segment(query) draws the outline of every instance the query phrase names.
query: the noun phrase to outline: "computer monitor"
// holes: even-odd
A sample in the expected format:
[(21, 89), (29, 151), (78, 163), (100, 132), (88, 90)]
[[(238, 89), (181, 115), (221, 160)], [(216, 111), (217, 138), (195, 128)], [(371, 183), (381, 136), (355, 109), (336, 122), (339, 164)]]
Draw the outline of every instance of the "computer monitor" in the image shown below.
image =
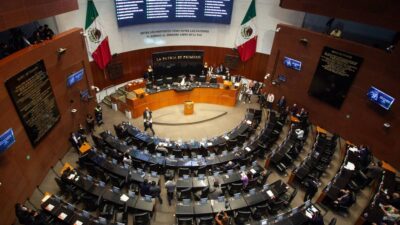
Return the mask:
[(234, 197), (235, 199), (239, 199), (241, 197), (241, 193), (234, 193)]
[(200, 82), (206, 82), (206, 76), (205, 75), (201, 75), (199, 76), (197, 81)]
[(201, 198), (200, 201), (201, 204), (207, 204), (208, 198)]
[(156, 83), (157, 86), (162, 86), (164, 84), (163, 79), (157, 79), (155, 83)]
[(173, 82), (173, 77), (166, 77), (165, 80), (165, 84), (169, 85), (167, 84), (171, 85)]

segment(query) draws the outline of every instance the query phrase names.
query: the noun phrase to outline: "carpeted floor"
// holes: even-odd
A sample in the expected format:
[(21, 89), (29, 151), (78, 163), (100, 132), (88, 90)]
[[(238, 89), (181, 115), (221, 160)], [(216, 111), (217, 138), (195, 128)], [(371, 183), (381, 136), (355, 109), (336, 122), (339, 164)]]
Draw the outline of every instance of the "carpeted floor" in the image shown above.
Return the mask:
[[(243, 120), (247, 108), (251, 107), (255, 108), (259, 108), (258, 104), (252, 103), (248, 104), (238, 103), (236, 107), (226, 107), (217, 105), (205, 104), (195, 104), (195, 114), (191, 116), (183, 116), (183, 105), (179, 105), (163, 108), (153, 112), (153, 118), (154, 122), (162, 122), (185, 123), (195, 122), (201, 120), (208, 120), (204, 122), (187, 125), (162, 125), (154, 124), (153, 126), (157, 136), (163, 137), (167, 137), (174, 140), (199, 140), (220, 135), (231, 130)], [(76, 167), (76, 162), (79, 155), (72, 149), (63, 157), (62, 161), (54, 165), (54, 173), (51, 169), (47, 176), (36, 191), (32, 195), (30, 200), (35, 207), (39, 207), (42, 196), (39, 190), (52, 193), (58, 193), (58, 188), (54, 180), (56, 175), (62, 167), (63, 163), (67, 162)], [(346, 218), (329, 211), (323, 211), (325, 223), (327, 225), (333, 216), (338, 218), (337, 224), (342, 225), (353, 225), (369, 201), (371, 189), (366, 187), (364, 190), (357, 194), (357, 202), (350, 209), (350, 213)], [(171, 225), (175, 223), (175, 200), (172, 206), (168, 206), (166, 202), (166, 191), (163, 187), (161, 195), (165, 202), (164, 204), (156, 203), (156, 211), (152, 220), (152, 224), (163, 225)], [(113, 125), (125, 121), (129, 121), (123, 113), (114, 111), (106, 106), (103, 106), (104, 120), (105, 124), (96, 128), (96, 134), (109, 129), (114, 134)], [(336, 151), (333, 161), (328, 169), (321, 179), (322, 183), (316, 196), (314, 197), (313, 202), (317, 199), (321, 191), (335, 175), (341, 163), (339, 152), (341, 151)], [(299, 165), (301, 162), (310, 151), (315, 139), (316, 131), (313, 125), (303, 150), (294, 164)], [(279, 179), (283, 179), (287, 183), (289, 175), (281, 175), (274, 171), (268, 179), (269, 184)], [(290, 206), (295, 207), (302, 204), (304, 192), (300, 190)], [(143, 130), (143, 122), (141, 117), (129, 120), (134, 125)], [(276, 144), (281, 144), (287, 134), (288, 128), (287, 124), (283, 130), (279, 139)], [(338, 148), (344, 148), (344, 140), (341, 140)], [(266, 112), (264, 109), (262, 125), (264, 124)], [(212, 118), (226, 112), (226, 114), (217, 118)], [(164, 184), (163, 176), (161, 179), (161, 188)], [(260, 165), (264, 165), (264, 160), (259, 160)], [(288, 174), (292, 171), (293, 168), (288, 169)], [(80, 208), (83, 206), (79, 204), (75, 207)], [(130, 222), (132, 217), (129, 217)]]

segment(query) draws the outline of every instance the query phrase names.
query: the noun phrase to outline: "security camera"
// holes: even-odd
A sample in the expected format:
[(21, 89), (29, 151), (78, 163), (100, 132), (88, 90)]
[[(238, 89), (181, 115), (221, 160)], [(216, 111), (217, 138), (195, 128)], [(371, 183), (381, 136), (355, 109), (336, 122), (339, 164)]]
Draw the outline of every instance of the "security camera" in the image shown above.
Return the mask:
[(72, 110), (71, 108), (71, 113), (73, 113), (73, 114), (77, 112), (78, 110), (74, 108)]
[(281, 28), (279, 27), (277, 27), (276, 30), (276, 32), (279, 32)]
[(270, 77), (270, 73), (267, 73), (264, 78), (266, 80)]

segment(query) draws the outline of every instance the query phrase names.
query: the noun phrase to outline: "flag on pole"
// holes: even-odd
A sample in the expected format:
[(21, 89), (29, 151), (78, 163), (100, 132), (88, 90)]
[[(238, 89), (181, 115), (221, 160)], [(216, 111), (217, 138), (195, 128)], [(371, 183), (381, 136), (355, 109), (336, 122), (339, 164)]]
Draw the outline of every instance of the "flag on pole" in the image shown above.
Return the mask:
[(104, 69), (111, 60), (111, 55), (107, 36), (105, 33), (103, 28), (100, 23), (99, 19), (99, 15), (95, 6), (93, 0), (88, 0), (85, 29), (86, 36), (88, 49), (92, 56), (95, 62), (96, 62), (100, 69)]
[(252, 57), (255, 53), (256, 52), (257, 38), (257, 33), (255, 23), (256, 13), (255, 0), (252, 0), (245, 16), (242, 21), (241, 26), (238, 33), (235, 44), (238, 51), (241, 59), (242, 61), (246, 61)]

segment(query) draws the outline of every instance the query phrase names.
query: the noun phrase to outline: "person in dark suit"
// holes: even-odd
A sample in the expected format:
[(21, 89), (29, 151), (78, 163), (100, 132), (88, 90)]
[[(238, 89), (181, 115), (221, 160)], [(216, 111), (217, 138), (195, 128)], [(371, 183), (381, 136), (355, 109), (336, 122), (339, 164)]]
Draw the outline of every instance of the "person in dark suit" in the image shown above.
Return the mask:
[(318, 190), (318, 185), (317, 181), (314, 180), (310, 178), (305, 181), (306, 189), (305, 191), (304, 202), (308, 201), (306, 200), (311, 200), (317, 192)]
[(282, 97), (278, 100), (277, 104), (279, 112), (283, 111), (285, 109), (286, 105), (286, 100), (285, 96), (280, 96)]
[(93, 116), (91, 114), (87, 114), (86, 122), (87, 126), (87, 130), (89, 134), (91, 133), (95, 130), (94, 127), (95, 122)]
[(147, 179), (145, 179), (143, 183), (140, 184), (140, 194), (144, 197), (146, 195), (150, 195), (150, 184), (149, 184)]
[(162, 199), (160, 195), (161, 191), (159, 186), (158, 185), (157, 186), (155, 181), (152, 181), (151, 184), (150, 189), (149, 187), (150, 195), (154, 198), (158, 198), (161, 205), (163, 203)]
[(347, 189), (341, 189), (340, 192), (340, 196), (334, 201), (334, 205), (337, 207), (342, 206), (347, 207), (351, 206), (354, 202), (353, 201), (353, 192)]
[(94, 110), (96, 121), (96, 122), (99, 127), (102, 123), (103, 125), (102, 108), (98, 103)]
[(154, 77), (153, 70), (151, 65), (149, 65), (147, 70), (145, 74), (144, 75), (144, 79), (145, 79), (149, 81), (154, 82)]
[(147, 106), (144, 112), (143, 112), (144, 128), (145, 128), (144, 131), (147, 131), (145, 130), (150, 129), (152, 132), (154, 137), (155, 133), (152, 127), (152, 112)]

